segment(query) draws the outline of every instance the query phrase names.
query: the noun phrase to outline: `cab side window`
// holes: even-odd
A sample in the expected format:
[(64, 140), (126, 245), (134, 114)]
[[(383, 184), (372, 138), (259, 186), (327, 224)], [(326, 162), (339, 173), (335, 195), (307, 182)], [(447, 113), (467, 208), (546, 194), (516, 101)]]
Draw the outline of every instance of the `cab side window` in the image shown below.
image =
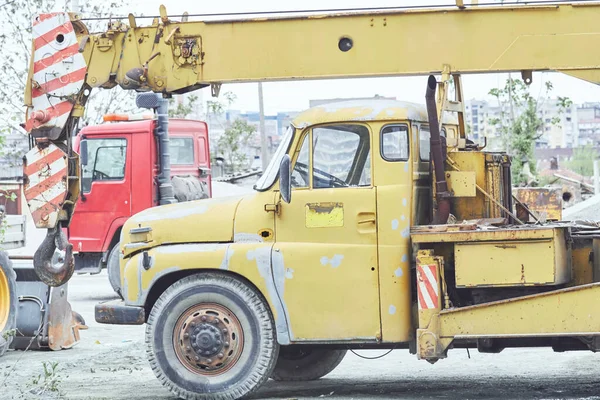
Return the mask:
[(83, 167), (82, 176), (82, 191), (88, 194), (91, 190), (92, 181), (118, 181), (123, 180), (125, 176), (127, 145), (126, 139), (122, 138), (111, 138), (109, 139), (87, 139), (88, 159), (87, 165)]
[(383, 127), (381, 131), (381, 157), (387, 161), (407, 161), (409, 157), (409, 149), (408, 126), (403, 124), (396, 125), (388, 125)]
[(331, 188), (365, 186), (371, 186), (370, 143), (369, 131), (365, 126), (350, 124), (341, 124), (314, 128), (312, 132), (313, 152), (313, 169), (312, 173), (313, 188)]
[(169, 140), (169, 149), (170, 153), (171, 163), (175, 165), (194, 165), (194, 146), (193, 137), (171, 137)]

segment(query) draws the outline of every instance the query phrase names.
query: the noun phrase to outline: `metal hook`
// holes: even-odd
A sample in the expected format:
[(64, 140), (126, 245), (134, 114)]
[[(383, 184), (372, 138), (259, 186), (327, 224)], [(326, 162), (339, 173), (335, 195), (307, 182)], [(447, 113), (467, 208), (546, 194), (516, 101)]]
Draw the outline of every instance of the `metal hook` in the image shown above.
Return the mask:
[(61, 286), (70, 279), (74, 272), (74, 261), (72, 248), (60, 226), (59, 226), (53, 229), (49, 229), (46, 237), (34, 255), (33, 263), (35, 272), (41, 281), (47, 285), (53, 287)]

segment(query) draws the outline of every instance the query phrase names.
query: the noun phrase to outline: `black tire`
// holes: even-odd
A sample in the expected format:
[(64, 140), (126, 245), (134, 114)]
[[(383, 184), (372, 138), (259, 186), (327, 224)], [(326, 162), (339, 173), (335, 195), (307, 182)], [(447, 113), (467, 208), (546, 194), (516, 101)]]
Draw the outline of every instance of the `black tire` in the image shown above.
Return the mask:
[(7, 304), (0, 304), (1, 307), (5, 308), (4, 310), (0, 310), (0, 314), (8, 312), (7, 318), (4, 326), (0, 326), (0, 356), (4, 355), (11, 343), (14, 335), (8, 333), (16, 327), (16, 322), (18, 302), (16, 284), (16, 273), (12, 268), (12, 264), (8, 257), (7, 253), (0, 251), (0, 272), (6, 279), (8, 283), (8, 287), (9, 295)]
[[(148, 318), (145, 338), (147, 346), (147, 355), (152, 369), (162, 384), (178, 397), (189, 400), (194, 399), (229, 400), (242, 398), (258, 389), (271, 375), (276, 361), (279, 347), (276, 341), (273, 318), (263, 298), (257, 291), (235, 278), (220, 273), (202, 273), (183, 278), (165, 290), (155, 303)], [(214, 362), (217, 357), (223, 359), (223, 353), (225, 357), (222, 363), (229, 363), (227, 368), (216, 366), (213, 374), (195, 371), (190, 368), (203, 368), (200, 364)], [(224, 346), (214, 358), (206, 359), (203, 351), (198, 351), (197, 346), (208, 346), (214, 351), (213, 344)], [(220, 326), (216, 331), (221, 339), (206, 336), (213, 335), (210, 324), (225, 323), (232, 324), (229, 330)], [(216, 317), (204, 308), (227, 310)], [(181, 352), (195, 366), (185, 366)], [(239, 358), (233, 358), (231, 349), (235, 348)], [(208, 322), (200, 322), (199, 318), (208, 317)], [(238, 326), (238, 336), (232, 335)], [(186, 346), (185, 339), (193, 348)], [(191, 335), (183, 336), (190, 331)]]
[(281, 346), (276, 365), (271, 377), (277, 381), (309, 381), (318, 379), (330, 373), (340, 364), (348, 350), (339, 350), (321, 349), (303, 345)]
[(118, 294), (120, 298), (123, 298), (121, 288), (120, 259), (119, 254), (120, 250), (119, 241), (113, 247), (110, 252), (107, 259), (107, 270), (109, 281), (112, 287), (116, 294)]

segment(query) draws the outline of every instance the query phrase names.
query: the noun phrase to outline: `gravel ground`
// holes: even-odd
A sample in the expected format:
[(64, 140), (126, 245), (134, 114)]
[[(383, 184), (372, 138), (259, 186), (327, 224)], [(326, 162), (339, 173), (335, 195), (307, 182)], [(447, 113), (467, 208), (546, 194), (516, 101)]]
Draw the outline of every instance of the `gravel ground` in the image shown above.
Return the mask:
[[(364, 360), (350, 353), (333, 373), (316, 382), (285, 384), (270, 381), (252, 398), (259, 399), (307, 399), (328, 397), (338, 399), (418, 399), (430, 398), (451, 399), (497, 399), (514, 398), (525, 399), (600, 398), (600, 367), (600, 355), (587, 352), (554, 353), (549, 349), (516, 349), (497, 354), (480, 354), (472, 350), (469, 359), (466, 350), (450, 350), (449, 358), (432, 365), (418, 359), (401, 349), (377, 360)], [(0, 361), (0, 399), (42, 398), (138, 400), (153, 400), (174, 398), (155, 378), (146, 361), (143, 339), (144, 326), (116, 326), (96, 324), (93, 317), (94, 303), (114, 298), (105, 273), (94, 276), (75, 276), (70, 283), (69, 296), (73, 309), (83, 314), (90, 329), (82, 332), (82, 340), (75, 348), (59, 352), (9, 351)], [(43, 372), (42, 362), (58, 362), (56, 375), (58, 392), (46, 391), (43, 396), (35, 393), (43, 384), (33, 382)], [(360, 351), (361, 355), (371, 357), (379, 355), (383, 351)]]

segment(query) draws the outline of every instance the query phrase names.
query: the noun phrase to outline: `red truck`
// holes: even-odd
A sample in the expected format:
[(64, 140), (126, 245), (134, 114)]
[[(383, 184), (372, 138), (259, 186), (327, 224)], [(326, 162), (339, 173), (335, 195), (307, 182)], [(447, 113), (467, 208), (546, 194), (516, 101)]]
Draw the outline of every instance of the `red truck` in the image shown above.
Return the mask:
[[(81, 194), (67, 234), (75, 253), (75, 268), (78, 273), (98, 273), (106, 266), (114, 289), (119, 293), (118, 266), (118, 244), (122, 226), (129, 217), (145, 209), (161, 204), (161, 160), (166, 160), (167, 170), (166, 176), (170, 176), (176, 201), (187, 201), (210, 197), (212, 193), (209, 149), (208, 130), (205, 122), (179, 119), (168, 119), (168, 145), (161, 146), (157, 119), (144, 119), (132, 120), (129, 116), (113, 115), (105, 116), (104, 121), (127, 121), (107, 123), (83, 128), (74, 139), (74, 151), (83, 152), (88, 156), (82, 155), (82, 175)], [(160, 154), (164, 146), (166, 154)]]

